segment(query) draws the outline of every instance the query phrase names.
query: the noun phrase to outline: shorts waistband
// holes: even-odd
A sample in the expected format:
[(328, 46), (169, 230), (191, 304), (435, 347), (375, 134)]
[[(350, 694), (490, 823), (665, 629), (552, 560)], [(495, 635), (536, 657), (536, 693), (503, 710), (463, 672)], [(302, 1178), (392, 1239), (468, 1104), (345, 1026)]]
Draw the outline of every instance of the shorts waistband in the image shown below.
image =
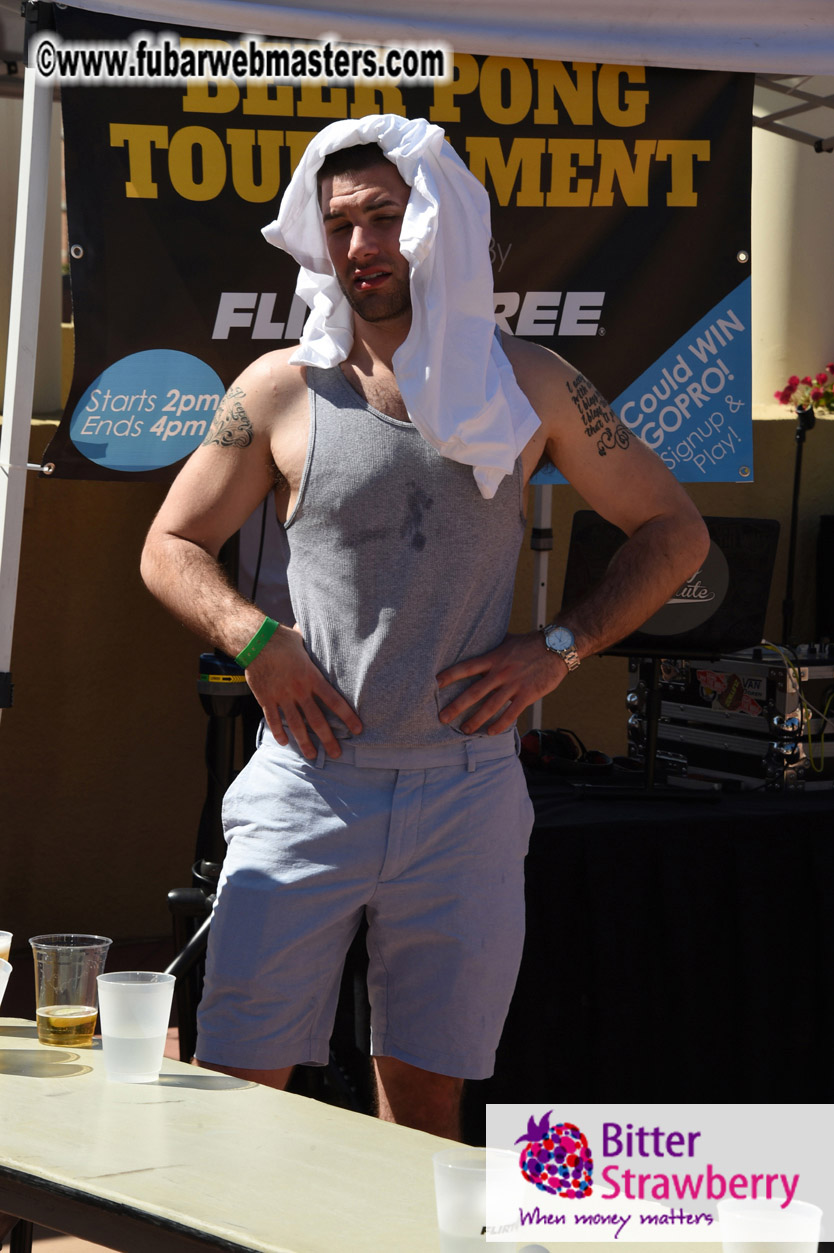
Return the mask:
[[(341, 757), (335, 760), (363, 768), (410, 770), (458, 767), (471, 772), (477, 769), (478, 764), (517, 755), (520, 742), (517, 729), (512, 729), (494, 736), (469, 737), (447, 745), (419, 747), (394, 747), (363, 744), (340, 740)], [(328, 763), (334, 764), (334, 760), (327, 757), (320, 746), (314, 765), (322, 768)]]

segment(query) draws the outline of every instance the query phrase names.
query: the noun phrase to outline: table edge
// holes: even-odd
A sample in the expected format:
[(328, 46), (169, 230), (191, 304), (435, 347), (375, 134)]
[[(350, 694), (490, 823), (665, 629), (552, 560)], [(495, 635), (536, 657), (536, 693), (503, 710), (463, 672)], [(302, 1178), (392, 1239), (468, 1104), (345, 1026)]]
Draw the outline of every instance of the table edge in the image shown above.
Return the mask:
[[(262, 1249), (190, 1227), (166, 1216), (149, 1212), (123, 1202), (104, 1197), (0, 1163), (0, 1210), (43, 1226), (130, 1253), (145, 1253), (149, 1236), (153, 1236), (155, 1253), (204, 1249), (220, 1250), (224, 1253), (263, 1253)], [(113, 1245), (110, 1232), (117, 1229), (126, 1238)], [(61, 1225), (71, 1220), (70, 1227)], [(44, 1207), (45, 1199), (51, 1203)]]

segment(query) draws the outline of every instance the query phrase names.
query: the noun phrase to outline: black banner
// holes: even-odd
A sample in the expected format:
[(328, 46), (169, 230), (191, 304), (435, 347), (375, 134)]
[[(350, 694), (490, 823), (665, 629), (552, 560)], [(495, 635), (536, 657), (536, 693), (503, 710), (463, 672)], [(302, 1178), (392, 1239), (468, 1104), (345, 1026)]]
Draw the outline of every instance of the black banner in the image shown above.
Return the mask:
[[(312, 134), (337, 118), (391, 111), (436, 121), (491, 195), (496, 316), (501, 327), (554, 348), (595, 381), (631, 427), (685, 480), (751, 478), (749, 279), (752, 75), (478, 57), (457, 53), (454, 82), (419, 87), (291, 85), (226, 79), (175, 86), (63, 85), (66, 186), (76, 349), (74, 377), (63, 421), (45, 456), (60, 477), (167, 479), (201, 441), (225, 387), (257, 355), (297, 340), (307, 310), (294, 297), (296, 263), (263, 240), (260, 228), (275, 217), (279, 198)], [(135, 23), (69, 8), (55, 13), (62, 39), (127, 41), (140, 27)], [(230, 35), (167, 27), (184, 40), (235, 42)]]

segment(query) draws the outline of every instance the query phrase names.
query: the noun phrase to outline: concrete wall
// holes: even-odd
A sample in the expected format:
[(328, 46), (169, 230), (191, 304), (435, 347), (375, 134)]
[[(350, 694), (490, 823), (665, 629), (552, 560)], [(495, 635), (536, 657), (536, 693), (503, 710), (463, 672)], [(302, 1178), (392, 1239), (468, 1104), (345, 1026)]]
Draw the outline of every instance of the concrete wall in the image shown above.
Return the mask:
[[(28, 476), (13, 657), (14, 705), (3, 713), (0, 729), (0, 794), (3, 798), (4, 862), (0, 879), (0, 916), (19, 939), (46, 930), (92, 930), (118, 938), (164, 935), (169, 930), (166, 891), (187, 884), (205, 783), (202, 749), (206, 721), (195, 690), (200, 643), (171, 621), (146, 593), (138, 574), (138, 559), (145, 531), (164, 493), (156, 484), (80, 483)], [(40, 422), (32, 429), (31, 459), (37, 461), (55, 425)]]

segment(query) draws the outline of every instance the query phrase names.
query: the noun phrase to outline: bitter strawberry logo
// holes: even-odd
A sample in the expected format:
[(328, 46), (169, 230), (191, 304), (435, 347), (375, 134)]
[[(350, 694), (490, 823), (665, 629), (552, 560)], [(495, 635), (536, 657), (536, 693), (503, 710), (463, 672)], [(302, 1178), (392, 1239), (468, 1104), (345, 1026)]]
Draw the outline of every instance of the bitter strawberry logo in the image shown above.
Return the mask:
[(515, 1143), (524, 1142), (519, 1163), (523, 1177), (539, 1189), (552, 1194), (571, 1199), (581, 1199), (592, 1195), (593, 1165), (592, 1153), (585, 1136), (576, 1125), (569, 1123), (550, 1124), (551, 1110), (537, 1123), (533, 1115), (529, 1117), (527, 1132), (518, 1138)]

